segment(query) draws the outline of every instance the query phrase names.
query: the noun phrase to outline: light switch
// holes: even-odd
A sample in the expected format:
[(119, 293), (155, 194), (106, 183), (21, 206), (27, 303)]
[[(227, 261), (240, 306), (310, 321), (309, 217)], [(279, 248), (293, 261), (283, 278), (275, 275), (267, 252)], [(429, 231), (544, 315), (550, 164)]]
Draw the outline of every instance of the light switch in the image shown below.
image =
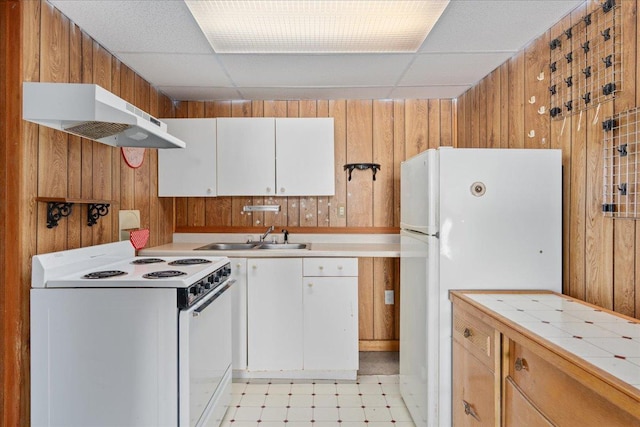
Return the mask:
[(339, 204), (338, 206), (338, 210), (337, 214), (338, 218), (343, 218), (345, 217), (345, 213), (346, 209), (344, 204)]
[(385, 305), (393, 305), (394, 303), (394, 291), (392, 290), (385, 290)]

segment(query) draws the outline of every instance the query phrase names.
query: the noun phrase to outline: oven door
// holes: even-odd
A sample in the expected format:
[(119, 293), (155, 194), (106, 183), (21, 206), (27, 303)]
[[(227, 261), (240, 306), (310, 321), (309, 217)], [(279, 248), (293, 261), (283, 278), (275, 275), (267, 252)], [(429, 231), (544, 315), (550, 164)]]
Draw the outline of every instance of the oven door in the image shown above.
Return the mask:
[(230, 397), (226, 395), (230, 387), (226, 387), (231, 370), (232, 350), (232, 341), (231, 293), (229, 289), (235, 281), (228, 280), (191, 308), (179, 312), (179, 427), (203, 426), (209, 423), (210, 416), (225, 411), (213, 406), (228, 405)]

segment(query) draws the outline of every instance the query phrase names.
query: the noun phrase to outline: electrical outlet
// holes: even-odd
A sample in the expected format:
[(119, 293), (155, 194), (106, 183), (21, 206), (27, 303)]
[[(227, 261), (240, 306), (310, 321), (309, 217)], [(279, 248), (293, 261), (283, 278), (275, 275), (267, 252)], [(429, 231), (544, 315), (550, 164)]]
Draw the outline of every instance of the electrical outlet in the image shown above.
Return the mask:
[(385, 290), (385, 294), (384, 292), (385, 298), (385, 305), (393, 305), (394, 303), (394, 291), (392, 290)]
[(337, 217), (340, 218), (344, 218), (346, 214), (346, 208), (344, 204), (339, 204), (338, 207)]

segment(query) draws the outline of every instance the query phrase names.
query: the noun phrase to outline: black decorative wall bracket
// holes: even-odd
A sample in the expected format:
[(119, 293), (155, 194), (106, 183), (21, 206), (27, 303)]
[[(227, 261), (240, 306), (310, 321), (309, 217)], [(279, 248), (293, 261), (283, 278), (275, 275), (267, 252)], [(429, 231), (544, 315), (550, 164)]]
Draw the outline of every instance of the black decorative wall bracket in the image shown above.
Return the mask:
[(94, 203), (88, 204), (87, 217), (87, 221), (88, 219), (87, 225), (92, 226), (96, 224), (98, 219), (101, 217), (108, 215), (109, 211), (110, 204)]
[(60, 219), (64, 217), (68, 217), (72, 212), (73, 203), (61, 202), (47, 202), (47, 228), (53, 228), (57, 226)]
[(380, 168), (380, 164), (372, 163), (352, 163), (344, 165), (344, 170), (348, 170), (348, 181), (350, 181), (352, 176), (352, 171), (355, 169), (364, 170), (368, 169), (372, 169), (373, 177), (373, 181), (377, 180), (376, 179), (376, 173)]
[(70, 216), (72, 213), (72, 208), (74, 204), (85, 204), (88, 206), (87, 213), (87, 226), (94, 226), (99, 218), (108, 215), (110, 205), (115, 201), (105, 200), (94, 200), (75, 198), (38, 197), (36, 197), (36, 201), (47, 203), (47, 228), (53, 228), (57, 226), (60, 219)]

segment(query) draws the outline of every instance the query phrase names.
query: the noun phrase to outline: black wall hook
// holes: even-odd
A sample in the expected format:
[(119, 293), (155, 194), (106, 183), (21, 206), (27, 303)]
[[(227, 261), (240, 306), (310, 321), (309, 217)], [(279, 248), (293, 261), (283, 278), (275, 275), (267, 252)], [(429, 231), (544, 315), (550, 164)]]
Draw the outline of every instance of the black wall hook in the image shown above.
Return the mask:
[(376, 173), (380, 168), (380, 164), (372, 163), (352, 163), (344, 165), (344, 170), (348, 170), (348, 181), (350, 181), (352, 176), (352, 171), (355, 169), (364, 170), (368, 169), (372, 169), (373, 175), (373, 181), (377, 180), (376, 179)]

